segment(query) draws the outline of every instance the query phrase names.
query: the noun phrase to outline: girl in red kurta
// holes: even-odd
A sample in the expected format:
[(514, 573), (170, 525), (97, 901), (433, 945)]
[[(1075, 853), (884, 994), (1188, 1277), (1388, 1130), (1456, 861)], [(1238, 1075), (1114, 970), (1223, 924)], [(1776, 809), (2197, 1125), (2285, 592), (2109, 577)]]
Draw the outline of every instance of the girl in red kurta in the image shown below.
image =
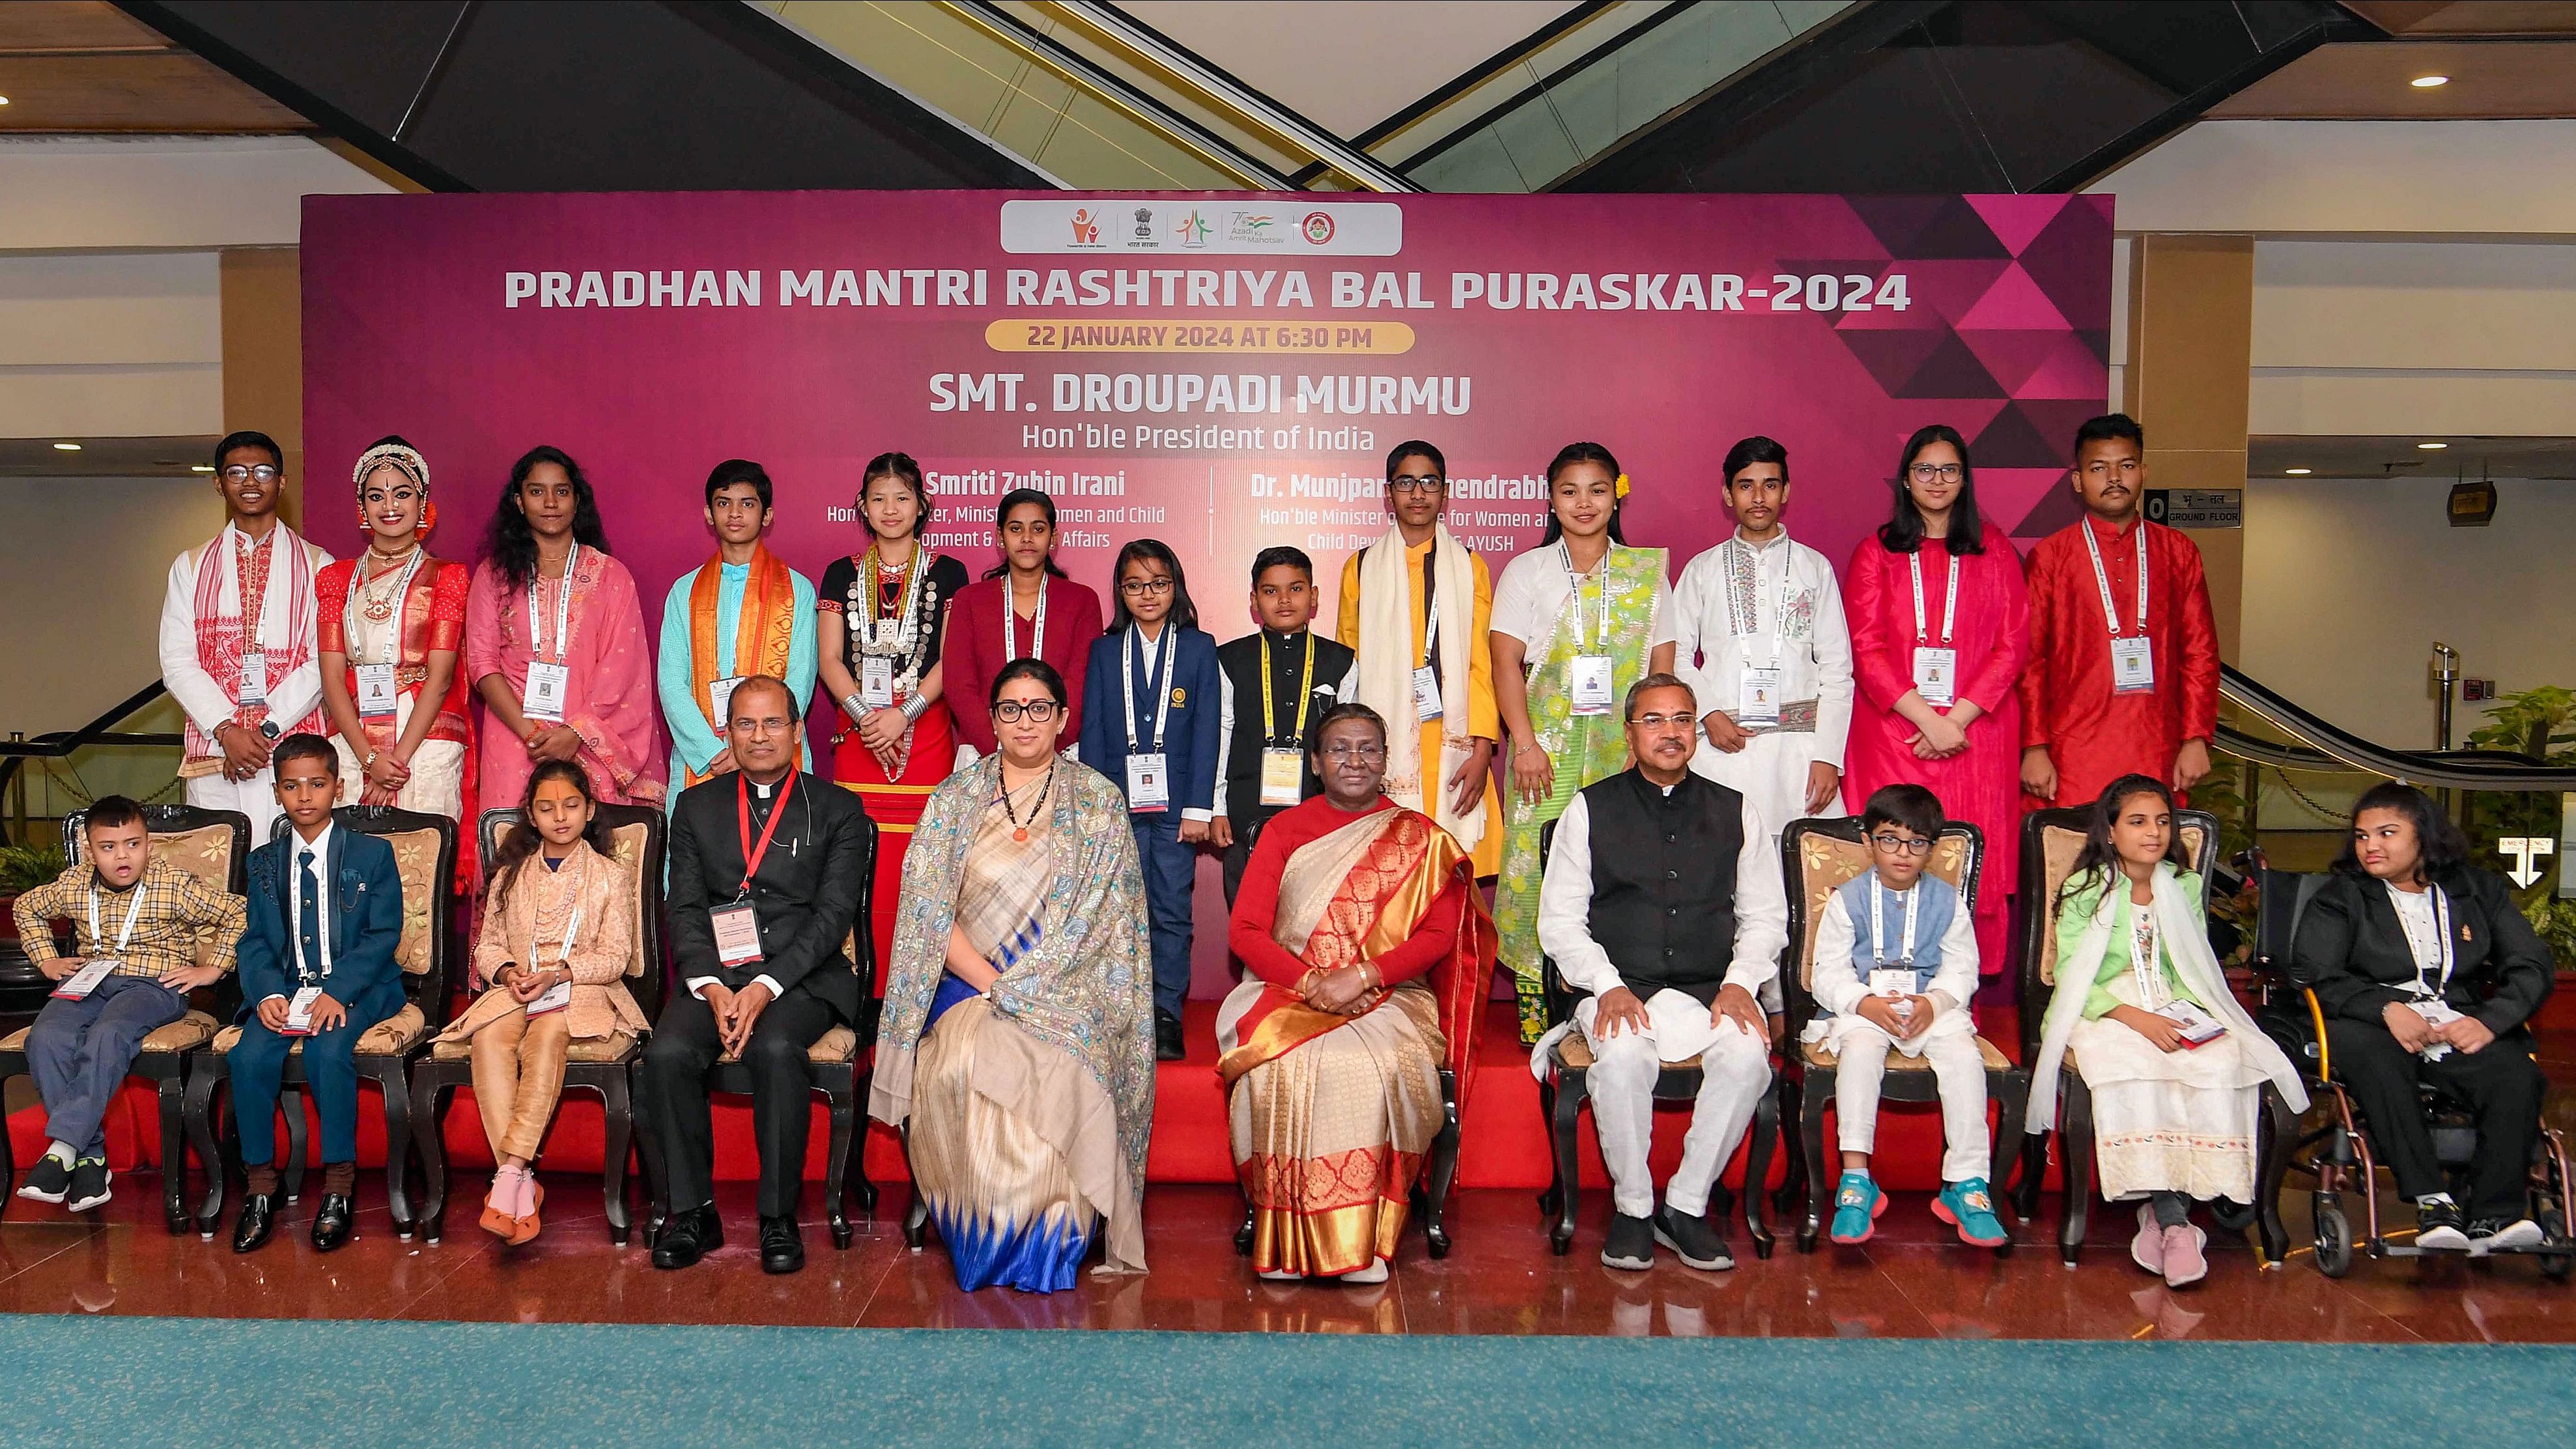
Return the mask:
[(2028, 607), (2020, 558), (2001, 531), (1984, 524), (1976, 509), (1972, 472), (1963, 438), (1948, 426), (1932, 425), (1909, 438), (1897, 473), (1892, 520), (1856, 549), (1843, 581), (1858, 692), (1847, 752), (1846, 789), (1855, 800), (1893, 783), (1918, 783), (1936, 792), (1948, 817), (1977, 825), (1987, 840), (1985, 880), (1974, 919), (1983, 973), (2000, 972), (2005, 962), (2007, 898), (2017, 887), (2021, 721), (2017, 685), (2027, 658)]
[[(1035, 655), (1054, 667), (1065, 682), (1068, 706), (1061, 740), (1078, 740), (1081, 704), (1091, 644), (1102, 632), (1102, 617), (1097, 593), (1070, 580), (1052, 561), (1056, 514), (1051, 497), (1034, 489), (1016, 489), (1004, 496), (996, 511), (995, 535), (1005, 561), (959, 593), (951, 604), (941, 643), (946, 695), (951, 699), (984, 701), (994, 676), (1013, 659)], [(981, 755), (993, 753), (997, 745), (988, 713), (976, 708), (961, 708), (953, 717), (959, 738)]]
[(468, 789), (471, 731), (458, 676), (470, 580), (469, 566), (430, 557), (424, 543), (433, 521), (428, 470), (422, 456), (399, 437), (388, 437), (364, 453), (354, 468), (360, 513), (369, 546), (358, 558), (329, 564), (315, 576), (318, 647), (325, 705), (342, 762), (340, 803), (389, 805), (461, 820)]

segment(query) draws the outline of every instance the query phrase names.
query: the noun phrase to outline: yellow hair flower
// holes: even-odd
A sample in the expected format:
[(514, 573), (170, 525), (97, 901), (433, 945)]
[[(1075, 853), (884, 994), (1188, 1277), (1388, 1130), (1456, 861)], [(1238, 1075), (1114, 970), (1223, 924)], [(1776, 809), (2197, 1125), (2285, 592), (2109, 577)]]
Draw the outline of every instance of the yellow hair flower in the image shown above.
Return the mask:
[(1623, 472), (1616, 476), (1614, 483), (1614, 498), (1623, 501), (1630, 493), (1630, 480), (1628, 475)]

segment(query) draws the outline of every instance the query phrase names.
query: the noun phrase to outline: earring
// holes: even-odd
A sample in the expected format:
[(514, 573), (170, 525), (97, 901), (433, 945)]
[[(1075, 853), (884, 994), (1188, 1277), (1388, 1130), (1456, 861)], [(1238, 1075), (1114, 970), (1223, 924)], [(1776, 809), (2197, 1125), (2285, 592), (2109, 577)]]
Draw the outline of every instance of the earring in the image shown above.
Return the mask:
[(424, 501), (422, 519), (416, 531), (416, 537), (425, 539), (437, 525), (437, 509), (434, 501)]

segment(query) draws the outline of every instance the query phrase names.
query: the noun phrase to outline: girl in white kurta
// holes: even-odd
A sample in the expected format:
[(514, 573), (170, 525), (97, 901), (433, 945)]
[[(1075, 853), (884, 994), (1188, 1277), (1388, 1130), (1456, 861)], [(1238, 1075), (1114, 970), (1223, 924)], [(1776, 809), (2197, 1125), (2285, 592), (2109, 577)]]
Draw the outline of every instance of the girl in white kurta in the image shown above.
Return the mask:
[(2097, 803), (2083, 850), (2059, 895), (2057, 981), (2033, 1078), (2031, 1132), (2051, 1125), (2061, 1063), (2071, 1051), (2092, 1097), (2100, 1191), (2107, 1200), (2142, 1200), (2132, 1259), (2178, 1288), (2205, 1276), (2205, 1232), (2188, 1222), (2192, 1203), (2222, 1197), (2239, 1204), (2252, 1202), (2260, 1085), (2270, 1079), (2295, 1111), (2306, 1109), (2305, 1091), (2290, 1063), (2236, 1001), (2207, 941), (2200, 878), (2187, 869), (2167, 787), (2149, 777), (2131, 774), (2113, 783)]

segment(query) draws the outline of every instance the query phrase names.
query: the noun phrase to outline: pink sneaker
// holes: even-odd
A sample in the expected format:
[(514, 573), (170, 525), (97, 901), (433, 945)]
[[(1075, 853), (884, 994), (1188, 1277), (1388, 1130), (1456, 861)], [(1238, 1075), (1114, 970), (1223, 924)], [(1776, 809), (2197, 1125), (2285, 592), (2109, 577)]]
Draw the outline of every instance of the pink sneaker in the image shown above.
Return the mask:
[(2141, 1203), (2137, 1211), (2139, 1228), (2131, 1243), (2132, 1260), (2148, 1273), (2162, 1275), (2165, 1270), (2166, 1236), (2155, 1219), (2151, 1204)]
[(2200, 1281), (2208, 1271), (2203, 1249), (2207, 1237), (2203, 1229), (2186, 1224), (2165, 1228), (2162, 1233), (2161, 1254), (2165, 1281), (2169, 1288), (2179, 1289)]

